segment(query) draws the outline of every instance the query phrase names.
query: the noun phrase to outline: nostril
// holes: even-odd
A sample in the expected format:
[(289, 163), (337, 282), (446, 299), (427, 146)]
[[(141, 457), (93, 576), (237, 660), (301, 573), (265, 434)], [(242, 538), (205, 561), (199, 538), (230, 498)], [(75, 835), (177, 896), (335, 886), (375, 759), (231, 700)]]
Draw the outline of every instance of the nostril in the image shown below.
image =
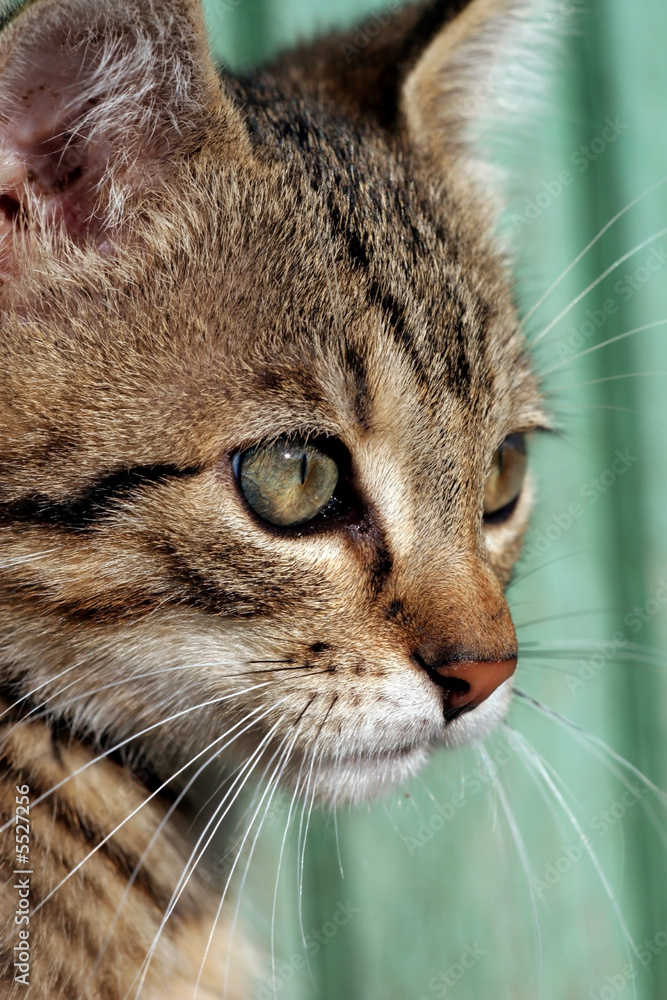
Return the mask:
[(443, 692), (443, 708), (445, 720), (449, 722), (454, 718), (475, 708), (488, 698), (496, 689), (514, 673), (517, 661), (516, 655), (499, 660), (484, 660), (480, 659), (450, 660), (433, 658), (430, 662), (416, 650), (412, 657)]
[(442, 674), (438, 668), (433, 668), (428, 664), (417, 654), (415, 654), (415, 659), (418, 663), (428, 674), (436, 685), (446, 691), (459, 696), (464, 696), (468, 694), (470, 690), (470, 685), (467, 680), (455, 675)]

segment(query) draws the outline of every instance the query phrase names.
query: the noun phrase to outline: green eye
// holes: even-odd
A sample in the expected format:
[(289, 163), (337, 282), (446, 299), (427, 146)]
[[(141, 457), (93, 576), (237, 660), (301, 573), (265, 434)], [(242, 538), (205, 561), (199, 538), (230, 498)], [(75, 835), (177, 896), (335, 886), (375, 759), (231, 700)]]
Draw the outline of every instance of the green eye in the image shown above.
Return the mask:
[(245, 498), (256, 513), (270, 523), (285, 527), (300, 525), (320, 514), (333, 498), (339, 475), (338, 467), (335, 461), (316, 446), (301, 439), (282, 438), (271, 444), (255, 446), (242, 453), (238, 460), (238, 480)]
[(523, 485), (527, 464), (527, 455), (524, 435), (515, 433), (508, 436), (495, 453), (492, 468), (486, 483), (484, 499), (484, 515), (488, 518), (501, 513), (517, 500)]

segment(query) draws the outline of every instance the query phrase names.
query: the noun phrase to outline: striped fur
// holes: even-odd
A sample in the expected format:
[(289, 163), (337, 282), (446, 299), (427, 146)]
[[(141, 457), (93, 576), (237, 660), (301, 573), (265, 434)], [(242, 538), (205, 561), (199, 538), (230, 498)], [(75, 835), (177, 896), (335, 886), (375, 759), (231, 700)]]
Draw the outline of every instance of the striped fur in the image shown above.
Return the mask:
[[(317, 44), (242, 80), (214, 74), (195, 0), (34, 0), (7, 20), (0, 38), (0, 660), (7, 712), (2, 718), (2, 819), (11, 822), (16, 784), (29, 783), (33, 797), (60, 785), (32, 811), (35, 916), (31, 997), (114, 1000), (125, 997), (158, 928), (192, 846), (178, 821), (167, 823), (124, 898), (126, 882), (170, 805), (123, 759), (94, 759), (101, 747), (125, 743), (149, 762), (158, 785), (229, 733), (223, 760), (228, 767), (250, 759), (297, 787), (310, 769), (318, 798), (356, 801), (412, 774), (435, 746), (460, 744), (486, 731), (507, 709), (509, 684), (469, 714), (446, 722), (440, 692), (414, 658), (416, 644), (428, 643), (450, 659), (508, 659), (517, 643), (502, 589), (510, 578), (530, 509), (530, 486), (503, 524), (483, 524), (483, 492), (493, 454), (507, 434), (544, 426), (538, 386), (518, 330), (507, 266), (492, 239), (494, 197), (480, 186), (452, 94), (468, 89), (497, 28), (511, 37), (530, 4), (511, 0), (436, 3), (399, 13), (353, 69), (346, 68), (339, 37)], [(288, 432), (335, 438), (348, 463), (355, 503), (348, 519), (282, 533), (260, 523), (244, 502), (234, 479), (233, 454)], [(195, 876), (167, 923), (141, 996), (169, 1000), (192, 995), (217, 898)], [(227, 937), (226, 908), (198, 996), (221, 996)], [(5, 828), (3, 913), (12, 912), (13, 826)], [(12, 994), (12, 920), (4, 926), (1, 978)], [(48, 897), (63, 876), (97, 846), (80, 871)], [(247, 987), (231, 983), (227, 998), (247, 997)], [(240, 975), (245, 960), (238, 944), (232, 965)], [(108, 943), (109, 918), (122, 903)]]

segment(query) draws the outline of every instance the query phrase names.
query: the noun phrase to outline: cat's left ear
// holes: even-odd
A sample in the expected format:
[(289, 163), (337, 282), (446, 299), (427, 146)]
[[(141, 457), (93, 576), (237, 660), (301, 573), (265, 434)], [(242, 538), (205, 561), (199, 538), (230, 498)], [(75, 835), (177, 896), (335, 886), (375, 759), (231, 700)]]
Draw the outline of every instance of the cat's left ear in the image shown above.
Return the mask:
[(548, 73), (550, 52), (563, 30), (554, 4), (549, 0), (461, 0), (444, 4), (436, 2), (426, 12), (445, 6), (453, 13), (432, 36), (403, 80), (400, 97), (401, 117), (412, 142), (436, 159), (479, 161), (479, 139), (486, 146), (490, 133), (499, 126), (506, 133), (508, 123), (515, 134), (517, 125), (530, 121), (540, 103)]
[(215, 131), (221, 142), (242, 138), (238, 118), (225, 100), (208, 49), (200, 0), (32, 0), (13, 5), (13, 13), (0, 18), (0, 275), (12, 272), (18, 239), (29, 243), (33, 234), (58, 233), (77, 243), (102, 247), (122, 232), (127, 194), (155, 184), (203, 143), (205, 135)]

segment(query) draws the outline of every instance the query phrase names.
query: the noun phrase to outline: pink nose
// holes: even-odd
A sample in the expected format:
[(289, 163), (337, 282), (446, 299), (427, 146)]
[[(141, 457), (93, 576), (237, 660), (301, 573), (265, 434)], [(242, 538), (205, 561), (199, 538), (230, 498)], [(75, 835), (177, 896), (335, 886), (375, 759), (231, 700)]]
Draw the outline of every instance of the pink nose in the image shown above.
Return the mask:
[(444, 700), (444, 715), (448, 721), (457, 716), (475, 708), (488, 698), (496, 689), (514, 673), (517, 663), (517, 656), (501, 660), (477, 660), (447, 661), (432, 665), (416, 653), (415, 657), (434, 682), (443, 690)]

